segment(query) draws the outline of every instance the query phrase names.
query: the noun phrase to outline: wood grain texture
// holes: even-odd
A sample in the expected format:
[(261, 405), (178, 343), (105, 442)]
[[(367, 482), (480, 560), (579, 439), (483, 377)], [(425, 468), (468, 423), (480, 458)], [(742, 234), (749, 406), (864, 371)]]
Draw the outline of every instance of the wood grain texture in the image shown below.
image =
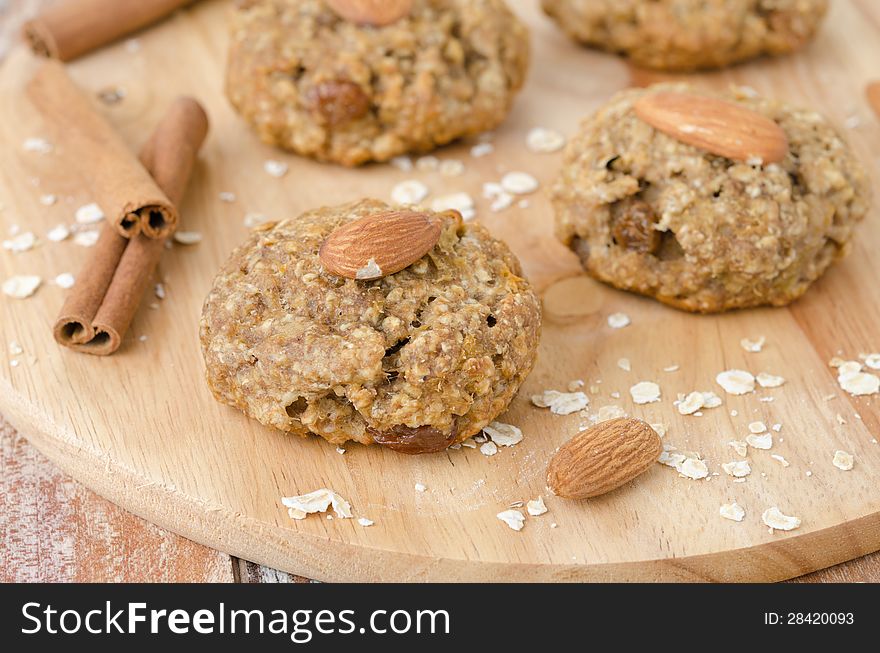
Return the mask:
[[(877, 300), (864, 278), (876, 278), (878, 263), (867, 254), (879, 243), (876, 225), (866, 225), (854, 256), (831, 274), (791, 311), (753, 311), (715, 318), (687, 316), (605, 288), (578, 276), (575, 262), (549, 236), (547, 200), (535, 196), (531, 208), (494, 216), (483, 208), (480, 219), (510, 242), (544, 295), (547, 323), (541, 361), (524, 394), (579, 378), (604, 381), (593, 406), (618, 402), (639, 417), (671, 423), (669, 441), (701, 451), (715, 468), (727, 458), (724, 443), (745, 424), (728, 417), (729, 408), (785, 424), (783, 453), (794, 465), (783, 473), (764, 457), (754, 466), (768, 475), (733, 487), (722, 478), (697, 486), (663, 469), (604, 499), (581, 506), (547, 500), (552, 514), (530, 522), (522, 533), (509, 532), (493, 515), (509, 503), (542, 493), (540, 479), (548, 453), (577, 428), (577, 420), (549, 417), (518, 399), (505, 420), (523, 426), (527, 441), (491, 459), (469, 454), (413, 460), (354, 446), (342, 457), (318, 441), (294, 442), (213, 404), (203, 387), (193, 331), (172, 328), (193, 323), (214, 269), (245, 233), (240, 220), (246, 210), (282, 217), (324, 202), (386, 192), (400, 176), (384, 167), (345, 172), (286, 156), (292, 173), (279, 182), (267, 182), (260, 165), (279, 154), (258, 144), (221, 99), (219, 67), (225, 44), (220, 3), (208, 3), (141, 37), (144, 51), (125, 67), (117, 65), (126, 54), (117, 46), (72, 67), (80, 83), (94, 90), (110, 84), (126, 84), (130, 96), (109, 115), (134, 148), (167, 99), (183, 86), (207, 100), (222, 138), (210, 142), (198, 187), (184, 206), (184, 220), (207, 232), (212, 220), (221, 224), (201, 246), (170, 256), (163, 270), (172, 292), (160, 311), (141, 311), (134, 333), (179, 335), (170, 346), (133, 341), (113, 362), (95, 364), (54, 350), (41, 331), (59, 303), (60, 291), (49, 287), (0, 315), (0, 338), (17, 339), (40, 358), (38, 364), (21, 368), (0, 367), (3, 411), (54, 459), (103, 494), (165, 525), (229, 551), (329, 579), (706, 579), (783, 578), (871, 550), (878, 545), (876, 478), (880, 460), (870, 438), (879, 431), (872, 401), (842, 396), (824, 362), (840, 347), (852, 355), (876, 346)], [(525, 153), (521, 139), (535, 123), (571, 132), (577, 119), (630, 79), (626, 66), (614, 58), (576, 49), (530, 9), (523, 11), (535, 27), (537, 72), (508, 124), (498, 133), (496, 156), (467, 163), (471, 175), (458, 181), (429, 178), (436, 193), (463, 187), (478, 197), (480, 182), (496, 178), (499, 164), (534, 171), (546, 186), (556, 167)], [(830, 24), (812, 49), (799, 57), (768, 61), (700, 78), (719, 87), (735, 81), (821, 108), (841, 123), (855, 111), (865, 118), (853, 141), (866, 161), (878, 147), (880, 131), (868, 118), (860, 84), (876, 74), (877, 23), (869, 3), (835, 3)], [(790, 378), (771, 405), (738, 398), (696, 423), (673, 415), (670, 399), (678, 391), (709, 388), (715, 372), (734, 365), (763, 366)], [(77, 182), (20, 159), (20, 130), (5, 125), (0, 138), (9, 145), (0, 164), (1, 197), (42, 232), (58, 215), (42, 215), (20, 175), (27, 174), (73, 198), (67, 209), (81, 201)], [(276, 503), (279, 495), (326, 485), (334, 487), (377, 524), (370, 529), (316, 519), (290, 524)], [(609, 396), (673, 362), (683, 364), (679, 376), (661, 378), (666, 402), (639, 409)], [(77, 265), (83, 254), (67, 246), (61, 259), (53, 248), (0, 259), (2, 274)], [(768, 534), (756, 518), (771, 501), (805, 519), (801, 530), (786, 536)], [(751, 513), (747, 524), (723, 524), (712, 516), (732, 488)], [(828, 465), (837, 446), (857, 451), (858, 468), (845, 476)], [(191, 65), (159, 87), (151, 84), (154, 68), (170, 69), (183, 48)], [(739, 338), (760, 333), (771, 338), (766, 352), (755, 359), (739, 350)], [(633, 316), (633, 327), (615, 334), (603, 327), (605, 315), (621, 309)], [(123, 407), (107, 401), (120, 390), (140, 389), (142, 399)], [(102, 378), (93, 399), (75, 403), (73, 389)], [(220, 189), (238, 192), (239, 204), (221, 207), (215, 199)], [(627, 376), (614, 363), (623, 354), (634, 360), (634, 372)], [(430, 486), (425, 496), (415, 496), (411, 489), (417, 479)], [(466, 147), (454, 147), (441, 155), (467, 159)], [(21, 109), (6, 101), (0, 109), (7, 116)], [(813, 478), (796, 474), (813, 462)], [(849, 418), (846, 426), (837, 426), (837, 412)]]

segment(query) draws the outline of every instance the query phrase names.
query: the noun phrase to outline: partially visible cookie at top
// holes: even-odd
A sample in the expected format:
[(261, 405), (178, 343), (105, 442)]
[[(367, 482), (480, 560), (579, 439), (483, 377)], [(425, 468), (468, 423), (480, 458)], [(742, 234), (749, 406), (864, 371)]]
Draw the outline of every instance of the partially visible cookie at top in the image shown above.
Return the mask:
[(552, 191), (558, 237), (580, 257), (584, 270), (597, 279), (686, 310), (707, 313), (764, 305), (784, 306), (801, 296), (833, 263), (849, 251), (854, 229), (868, 211), (872, 193), (864, 169), (836, 129), (820, 113), (757, 97), (745, 88), (725, 96), (683, 85), (663, 85), (621, 92), (585, 122), (566, 150), (563, 167)]
[[(248, 0), (239, 2), (233, 16), (225, 89), (232, 104), (265, 142), (302, 155), (349, 166), (389, 159), (408, 152), (424, 152), (457, 139), (496, 128), (505, 118), (518, 91), (524, 83), (529, 57), (529, 32), (501, 0)], [(369, 21), (369, 14), (381, 15), (381, 20)]]
[[(506, 409), (535, 362), (541, 321), (540, 305), (511, 250), (478, 224), (463, 224), (457, 213), (400, 212), (379, 201), (366, 201), (314, 210), (295, 218), (262, 227), (234, 252), (217, 277), (204, 306), (201, 322), (201, 340), (209, 386), (218, 400), (239, 409), (264, 424), (301, 436), (316, 434), (338, 446), (350, 441), (380, 445), (406, 453), (439, 452), (476, 434)], [(428, 252), (401, 270), (409, 252), (400, 250), (389, 258), (378, 250), (349, 266), (339, 259), (328, 258), (328, 250), (350, 258), (367, 250), (348, 239), (351, 226), (392, 220), (398, 227), (404, 218), (414, 219), (418, 235), (412, 245)], [(367, 241), (393, 243), (407, 239), (380, 233), (374, 229), (367, 231)], [(425, 224), (434, 240), (426, 240)]]
[(828, 0), (543, 0), (544, 9), (566, 33), (584, 44), (628, 57), (637, 65), (658, 70), (685, 71), (723, 67), (763, 55), (780, 55), (798, 50), (810, 41), (818, 30), (828, 9)]

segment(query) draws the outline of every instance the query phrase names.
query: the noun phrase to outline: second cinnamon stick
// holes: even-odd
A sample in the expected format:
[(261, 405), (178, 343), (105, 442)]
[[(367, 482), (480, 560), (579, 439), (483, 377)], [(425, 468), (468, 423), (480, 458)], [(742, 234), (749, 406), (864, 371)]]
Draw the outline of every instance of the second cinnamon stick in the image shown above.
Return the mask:
[[(109, 356), (119, 348), (165, 248), (165, 239), (153, 239), (140, 234), (130, 239), (120, 236), (111, 225), (106, 225), (92, 257), (80, 274), (76, 284), (64, 305), (54, 328), (55, 339), (62, 345), (84, 353)], [(199, 149), (207, 134), (208, 120), (202, 107), (192, 98), (180, 98), (173, 104), (141, 151), (140, 160), (176, 206), (182, 199)]]

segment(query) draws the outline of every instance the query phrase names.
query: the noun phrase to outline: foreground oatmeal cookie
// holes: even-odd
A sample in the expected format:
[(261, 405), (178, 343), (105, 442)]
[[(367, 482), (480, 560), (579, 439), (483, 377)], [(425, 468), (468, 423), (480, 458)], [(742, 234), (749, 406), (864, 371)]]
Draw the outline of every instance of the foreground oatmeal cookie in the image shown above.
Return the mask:
[(814, 36), (828, 8), (828, 0), (543, 0), (543, 8), (572, 37), (585, 44), (630, 57), (635, 64), (655, 69), (684, 71), (725, 66), (762, 55), (778, 55), (795, 51), (803, 46)]
[(233, 21), (226, 87), (232, 104), (266, 142), (303, 155), (351, 166), (371, 161), (386, 161), (401, 153), (426, 151), (459, 138), (492, 129), (504, 120), (515, 95), (523, 84), (529, 56), (528, 32), (501, 0), (413, 0), (409, 14), (385, 26), (372, 26), (341, 17), (331, 6), (345, 2), (321, 0), (249, 0), (239, 2)]
[[(653, 126), (637, 114), (637, 107), (654, 106), (658, 98), (685, 96), (684, 108), (719, 105), (717, 97), (680, 85), (659, 85), (648, 89), (624, 91), (588, 120), (567, 148), (564, 166), (553, 192), (558, 237), (578, 254), (588, 274), (620, 288), (652, 296), (665, 303), (690, 311), (711, 312), (762, 305), (786, 305), (800, 296), (836, 260), (847, 252), (854, 227), (867, 213), (871, 193), (866, 176), (851, 150), (821, 115), (743, 94), (727, 97), (725, 102), (739, 121), (725, 127), (723, 116), (694, 109), (693, 116), (660, 113), (657, 123), (679, 134), (674, 136)], [(768, 164), (745, 155), (738, 161), (686, 142), (715, 143), (731, 157), (755, 125), (766, 135), (753, 144), (782, 160)], [(752, 125), (739, 113), (756, 116)]]
[(402, 271), (371, 281), (348, 280), (325, 271), (317, 252), (335, 229), (354, 220), (390, 212), (383, 202), (369, 201), (312, 211), (297, 218), (260, 228), (235, 252), (219, 274), (205, 304), (201, 321), (201, 339), (209, 384), (217, 399), (240, 409), (264, 424), (303, 436), (314, 433), (339, 446), (350, 439), (365, 444), (378, 443), (409, 454), (440, 451), (475, 434), (505, 410), (535, 362), (540, 326), (540, 306), (511, 251), (478, 224), (463, 225), (456, 213), (428, 214), (442, 224), (438, 242), (426, 255)]

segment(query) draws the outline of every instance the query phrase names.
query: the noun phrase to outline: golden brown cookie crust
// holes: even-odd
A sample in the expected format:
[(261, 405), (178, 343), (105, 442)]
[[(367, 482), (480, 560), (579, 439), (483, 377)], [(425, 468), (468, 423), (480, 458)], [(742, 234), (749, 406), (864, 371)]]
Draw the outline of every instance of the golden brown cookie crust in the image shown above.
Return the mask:
[(660, 70), (685, 71), (722, 67), (763, 55), (781, 55), (798, 50), (813, 38), (828, 8), (828, 0), (543, 0), (544, 11), (570, 36), (587, 45), (627, 56), (637, 65)]
[(314, 433), (339, 446), (350, 439), (365, 444), (379, 443), (408, 454), (442, 450), (475, 434), (506, 409), (535, 362), (540, 328), (540, 306), (511, 251), (478, 224), (461, 224), (446, 216), (440, 241), (425, 257), (403, 271), (372, 282), (347, 280), (325, 272), (317, 256), (321, 243), (338, 225), (390, 209), (384, 202), (367, 201), (321, 209), (258, 230), (234, 252), (217, 277), (202, 312), (201, 339), (209, 386), (219, 401), (236, 407), (264, 424), (302, 436)]
[(240, 3), (233, 15), (226, 87), (231, 103), (265, 142), (306, 156), (351, 166), (371, 161), (385, 161), (402, 153), (426, 151), (459, 138), (491, 130), (505, 119), (517, 91), (523, 85), (529, 57), (528, 31), (501, 0), (416, 0), (410, 16), (381, 28), (358, 25), (339, 18), (323, 0), (251, 0)]
[(580, 256), (584, 269), (593, 277), (620, 288), (641, 293), (682, 309), (704, 313), (763, 305), (785, 305), (800, 297), (831, 264), (847, 252), (855, 225), (867, 214), (871, 191), (863, 168), (834, 128), (819, 114), (756, 97), (745, 90), (726, 97), (772, 119), (786, 132), (790, 150), (781, 164), (753, 165), (715, 156), (658, 131), (636, 116), (633, 103), (645, 94), (668, 90), (705, 94), (686, 85), (664, 85), (622, 92), (586, 121), (566, 151), (563, 169), (552, 190), (558, 237)]

